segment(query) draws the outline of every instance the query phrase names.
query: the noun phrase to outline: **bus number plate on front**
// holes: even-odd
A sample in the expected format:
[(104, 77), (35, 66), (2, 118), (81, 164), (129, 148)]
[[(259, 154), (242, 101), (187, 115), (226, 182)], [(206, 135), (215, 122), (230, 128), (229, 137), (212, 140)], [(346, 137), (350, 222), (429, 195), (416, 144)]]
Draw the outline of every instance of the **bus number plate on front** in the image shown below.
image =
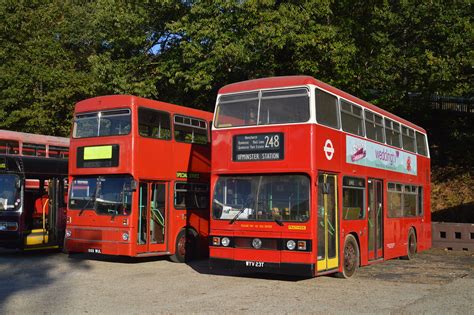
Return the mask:
[(252, 261), (246, 261), (246, 267), (255, 267), (260, 268), (264, 267), (264, 262)]
[(101, 249), (95, 249), (92, 248), (88, 249), (88, 252), (91, 253), (99, 254), (101, 253)]
[(284, 134), (280, 132), (275, 133), (252, 134), (240, 135), (233, 136), (233, 161), (238, 162), (261, 161), (284, 160)]

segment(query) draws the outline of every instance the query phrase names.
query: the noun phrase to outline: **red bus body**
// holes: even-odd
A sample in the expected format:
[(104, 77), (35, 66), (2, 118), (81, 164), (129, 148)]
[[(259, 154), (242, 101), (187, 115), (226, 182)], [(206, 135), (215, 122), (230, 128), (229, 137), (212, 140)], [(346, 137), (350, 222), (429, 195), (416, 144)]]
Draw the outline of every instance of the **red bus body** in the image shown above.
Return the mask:
[[(350, 254), (358, 266), (407, 255), (408, 249), (422, 251), (431, 247), (430, 184), (430, 163), (425, 130), (407, 121), (311, 77), (293, 76), (260, 79), (231, 84), (220, 89), (217, 102), (212, 135), (212, 164), (211, 187), (212, 193), (210, 262), (211, 268), (233, 268), (256, 272), (269, 272), (313, 276), (335, 272), (346, 272), (344, 265), (351, 270)], [(401, 124), (406, 132), (421, 139), (418, 144), (425, 147), (425, 156), (383, 143), (379, 143), (364, 136), (342, 131), (340, 106), (343, 100), (365, 112), (362, 122), (373, 113), (384, 117), (388, 125), (391, 121)], [(308, 118), (296, 123), (274, 123), (268, 118), (268, 124), (244, 125), (244, 119), (233, 117), (231, 106), (235, 95), (250, 99), (254, 96), (260, 119), (266, 119), (262, 109), (281, 106), (285, 101), (271, 103), (283, 91), (296, 88), (306, 89), (310, 106)], [(319, 123), (327, 118), (323, 115), (316, 117), (316, 93), (322, 95), (321, 100), (335, 99), (338, 127), (329, 127)], [(266, 151), (272, 140), (279, 140), (280, 150)], [(305, 195), (295, 186), (306, 187), (309, 200), (301, 197), (296, 201), (298, 194)], [(357, 241), (356, 247), (345, 247), (349, 235)], [(251, 101), (239, 104), (241, 113)], [(409, 234), (415, 232), (415, 241), (408, 242)], [(405, 204), (398, 209), (403, 199)], [(304, 100), (304, 92), (299, 96)], [(266, 94), (268, 105), (264, 102)]]
[(65, 138), (25, 133), (4, 130), (0, 130), (0, 246), (9, 248), (32, 249), (62, 247), (66, 222), (66, 206), (67, 174), (69, 139)]
[[(209, 196), (208, 189), (210, 173), (210, 159), (209, 126), (213, 114), (198, 110), (132, 96), (120, 95), (91, 98), (80, 102), (75, 107), (75, 125), (71, 141), (71, 152), (69, 172), (71, 184), (69, 197), (80, 196), (93, 186), (97, 177), (102, 183), (93, 197), (88, 204), (78, 199), (83, 204), (74, 207), (74, 198), (69, 204), (66, 237), (66, 249), (71, 252), (87, 252), (113, 255), (136, 256), (175, 255), (177, 246), (182, 250), (185, 244), (177, 238), (183, 235), (184, 229), (190, 235), (195, 237), (196, 244), (206, 244), (200, 248), (207, 250), (207, 242), (209, 226), (208, 216), (209, 208), (207, 204), (204, 210), (176, 206), (177, 188), (187, 184), (205, 185)], [(81, 127), (77, 127), (78, 117), (85, 120), (89, 114), (99, 112), (113, 114), (117, 111), (127, 111), (130, 116), (128, 124), (123, 134), (75, 137)], [(204, 130), (207, 143), (201, 144), (176, 141), (176, 123), (172, 124), (179, 116), (194, 118), (206, 123)], [(102, 191), (108, 182), (116, 181), (120, 178), (127, 178), (123, 185), (128, 187), (119, 194), (128, 195), (129, 205), (117, 207), (109, 205), (108, 213), (100, 213), (97, 204)], [(159, 121), (152, 117), (167, 119), (165, 138), (153, 138), (158, 129), (142, 131)], [(144, 114), (140, 117), (148, 122), (139, 125), (139, 110)], [(104, 156), (101, 148), (110, 149), (108, 156)], [(159, 227), (154, 228), (157, 219), (161, 222)], [(148, 137), (139, 134), (143, 132), (150, 132)], [(120, 201), (123, 196), (116, 197), (115, 201)], [(108, 204), (101, 202), (106, 209)]]

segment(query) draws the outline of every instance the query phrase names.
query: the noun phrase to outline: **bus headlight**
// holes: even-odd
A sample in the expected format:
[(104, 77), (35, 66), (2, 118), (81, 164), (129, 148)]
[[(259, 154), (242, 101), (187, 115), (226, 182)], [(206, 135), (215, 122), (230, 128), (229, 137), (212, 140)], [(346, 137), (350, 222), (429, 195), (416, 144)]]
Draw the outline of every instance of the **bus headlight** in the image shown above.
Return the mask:
[(125, 231), (122, 235), (122, 240), (127, 241), (129, 240), (129, 234), (126, 232)]
[(295, 249), (296, 245), (295, 241), (291, 240), (288, 240), (286, 244), (286, 245), (289, 250), (293, 250)]
[(66, 229), (65, 233), (65, 237), (67, 238), (71, 237), (72, 233), (71, 230), (67, 229)]
[(229, 246), (230, 242), (230, 239), (227, 237), (223, 237), (221, 241), (222, 246), (226, 247)]

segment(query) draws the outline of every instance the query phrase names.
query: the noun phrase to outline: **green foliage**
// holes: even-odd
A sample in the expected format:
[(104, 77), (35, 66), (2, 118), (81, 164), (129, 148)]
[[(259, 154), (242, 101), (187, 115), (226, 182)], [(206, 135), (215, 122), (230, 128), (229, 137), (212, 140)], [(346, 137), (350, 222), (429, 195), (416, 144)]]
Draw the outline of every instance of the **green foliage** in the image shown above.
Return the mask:
[(218, 88), (229, 83), (249, 79), (269, 76), (299, 74), (310, 74), (332, 83), (347, 81), (350, 70), (349, 64), (355, 51), (352, 41), (337, 25), (330, 23), (331, 14), (329, 1), (294, 1), (282, 3), (271, 1), (196, 1), (188, 13), (181, 19), (169, 25), (170, 31), (176, 34), (167, 51), (163, 53), (162, 74), (171, 84), (179, 87), (178, 92), (185, 95), (184, 98), (178, 94), (173, 97), (195, 105), (203, 104), (211, 110)]
[(134, 94), (146, 97), (157, 97), (156, 82), (153, 73), (154, 54), (151, 49), (160, 43), (160, 39), (166, 31), (164, 27), (167, 20), (183, 13), (182, 5), (178, 5), (173, 1), (150, 1), (135, 5), (109, 0), (103, 0), (92, 2), (49, 0), (51, 1), (0, 1), (0, 85), (0, 128), (47, 134), (69, 135), (74, 104), (78, 101), (90, 97), (107, 94)]
[(223, 85), (238, 81), (269, 76), (307, 74), (403, 115), (410, 115), (414, 107), (406, 101), (409, 93), (452, 95), (472, 95), (473, 39), (472, 6), (469, 0), (412, 2), (406, 1), (319, 0), (307, 1), (234, 0), (196, 1), (151, 0), (130, 2), (110, 0), (86, 1), (35, 0), (31, 1), (0, 0), (0, 128), (68, 136), (74, 104), (78, 101), (90, 97), (107, 94), (132, 94), (209, 110), (213, 109), (217, 91)]

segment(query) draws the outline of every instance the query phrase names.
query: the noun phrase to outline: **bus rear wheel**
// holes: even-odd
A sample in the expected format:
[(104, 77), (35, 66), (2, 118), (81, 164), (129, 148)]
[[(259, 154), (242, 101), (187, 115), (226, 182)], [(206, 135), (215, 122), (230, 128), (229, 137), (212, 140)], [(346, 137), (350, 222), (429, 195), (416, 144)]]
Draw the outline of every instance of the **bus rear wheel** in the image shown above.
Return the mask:
[(190, 261), (194, 258), (196, 250), (197, 240), (197, 236), (193, 230), (183, 229), (178, 235), (176, 239), (175, 250), (175, 254), (170, 256), (170, 260), (176, 263), (182, 263)]
[(417, 241), (415, 232), (413, 228), (410, 228), (408, 235), (407, 246), (407, 255), (402, 257), (403, 259), (407, 260), (411, 260), (415, 258), (417, 251)]
[(344, 249), (343, 256), (344, 254), (343, 265), (343, 271), (337, 275), (340, 277), (347, 279), (353, 276), (356, 272), (359, 267), (359, 249), (357, 241), (353, 235), (350, 234), (345, 237)]

